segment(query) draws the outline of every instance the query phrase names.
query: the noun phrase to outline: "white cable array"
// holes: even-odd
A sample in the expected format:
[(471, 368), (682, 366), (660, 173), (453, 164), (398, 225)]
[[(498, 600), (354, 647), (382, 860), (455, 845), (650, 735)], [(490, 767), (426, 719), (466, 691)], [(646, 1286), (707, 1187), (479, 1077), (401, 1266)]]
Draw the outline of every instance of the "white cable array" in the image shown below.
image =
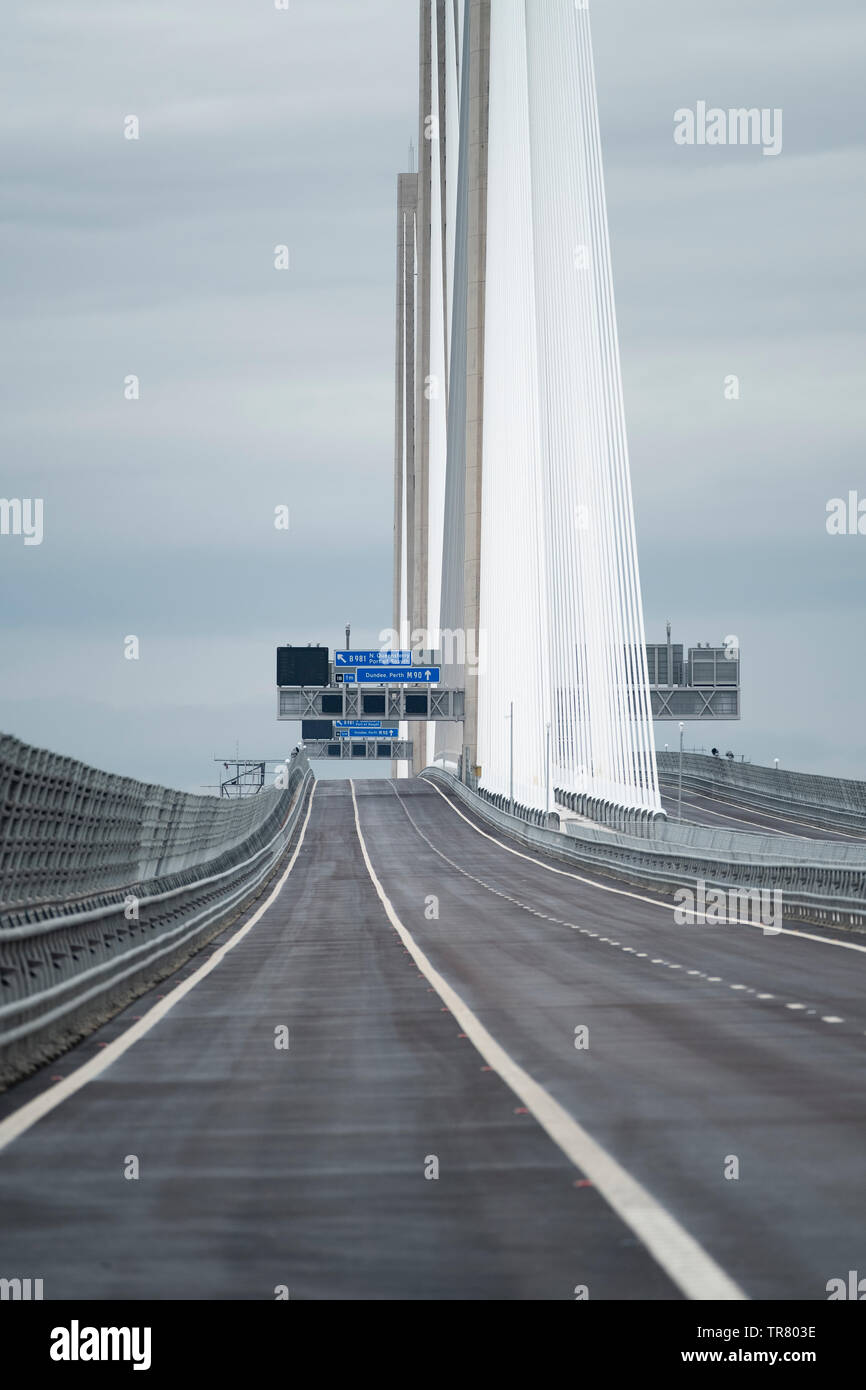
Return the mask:
[(528, 97), (526, 79), (526, 37), (521, 4), (496, 2), (491, 8), (491, 55), (495, 54), (496, 69), (491, 71), (488, 152), (488, 204), (481, 549), (481, 615), (487, 638), (487, 658), (479, 682), (479, 756), (484, 787), (508, 794), (511, 789), (511, 745), (513, 704), (514, 796), (519, 803), (540, 807), (544, 797), (546, 722), (551, 718), (547, 674), (546, 574), (544, 564), (544, 491), (540, 460), (540, 438)]
[(511, 783), (511, 755), (505, 715), (514, 701), (514, 797), (532, 808), (544, 806), (545, 725), (552, 721), (552, 784), (632, 808), (659, 809), (598, 124), (588, 13), (568, 0), (498, 0), (491, 6), (481, 603), (482, 624), (487, 634), (488, 665), (480, 680), (479, 751), (483, 787), (508, 795)]
[[(493, 0), (490, 10), (480, 583), (480, 629), (485, 658), (478, 680), (478, 755), (483, 787), (539, 810), (546, 806), (546, 762), (550, 757), (550, 785), (636, 810), (660, 810), (621, 378), (589, 15), (572, 0)], [(465, 220), (468, 167), (460, 171), (460, 152), (467, 148), (475, 76), (464, 65), (478, 61), (478, 28), (467, 52), (468, 6), (481, 26), (478, 0), (435, 0), (429, 7), (432, 59), (427, 111), (439, 140), (431, 152), (429, 288), (429, 372), (427, 624), (432, 633), (462, 610), (466, 398), (460, 388), (467, 343), (467, 245), (474, 232)], [(432, 725), (426, 751), (432, 758)]]

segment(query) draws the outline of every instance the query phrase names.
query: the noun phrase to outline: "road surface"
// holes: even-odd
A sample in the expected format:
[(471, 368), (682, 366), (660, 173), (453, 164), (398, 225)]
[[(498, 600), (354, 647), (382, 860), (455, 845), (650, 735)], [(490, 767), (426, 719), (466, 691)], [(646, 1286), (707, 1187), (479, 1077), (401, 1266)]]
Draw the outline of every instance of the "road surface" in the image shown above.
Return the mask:
[[(272, 1299), (285, 1289), (291, 1299), (667, 1299), (708, 1296), (824, 1299), (827, 1280), (864, 1267), (865, 939), (811, 939), (807, 929), (770, 937), (751, 927), (677, 927), (668, 903), (613, 881), (564, 874), (480, 827), (426, 782), (317, 783), (298, 856), (276, 899), (210, 972), (173, 1003), (173, 996), (237, 930), (237, 923), (179, 973), (76, 1049), (0, 1099), (0, 1137), (16, 1134), (0, 1155), (0, 1195), (5, 1215), (0, 1276), (44, 1278), (46, 1298)], [(113, 1063), (27, 1128), (25, 1104), (51, 1100), (104, 1045), (121, 1049)], [(168, 1005), (165, 1015), (127, 1047), (133, 1018)], [(288, 1029), (289, 1049), (275, 1047), (278, 1029)]]
[[(792, 808), (783, 812), (777, 812), (749, 805), (747, 800), (735, 800), (723, 793), (709, 794), (684, 787), (682, 795), (683, 820), (692, 823), (728, 829), (774, 833), (799, 838), (866, 844), (866, 835), (854, 830), (817, 826), (807, 812)], [(671, 819), (676, 819), (678, 811), (677, 786), (668, 781), (660, 786), (662, 804)]]

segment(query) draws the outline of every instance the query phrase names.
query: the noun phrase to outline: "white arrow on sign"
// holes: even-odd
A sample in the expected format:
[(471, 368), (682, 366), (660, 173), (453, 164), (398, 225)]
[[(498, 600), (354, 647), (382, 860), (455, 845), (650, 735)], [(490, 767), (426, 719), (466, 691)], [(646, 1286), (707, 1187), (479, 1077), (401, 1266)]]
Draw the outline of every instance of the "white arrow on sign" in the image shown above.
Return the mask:
[(429, 680), (431, 676), (431, 671), (427, 670), (425, 673), (427, 679)]
[(344, 659), (340, 653), (337, 653), (337, 663), (345, 665), (346, 664)]

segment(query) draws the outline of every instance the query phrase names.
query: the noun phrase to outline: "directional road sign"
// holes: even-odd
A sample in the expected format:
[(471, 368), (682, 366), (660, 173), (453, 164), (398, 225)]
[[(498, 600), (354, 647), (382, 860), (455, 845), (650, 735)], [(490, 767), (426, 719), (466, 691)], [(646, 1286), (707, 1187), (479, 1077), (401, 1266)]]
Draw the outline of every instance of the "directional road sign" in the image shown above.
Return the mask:
[(395, 739), (399, 737), (398, 727), (378, 727), (374, 729), (350, 728), (337, 728), (337, 737), (354, 739), (369, 738), (378, 740)]
[(381, 651), (337, 650), (334, 657), (334, 663), (337, 670), (360, 666), (379, 666), (383, 665), (400, 666), (410, 665), (413, 659), (411, 651)]
[(382, 723), (381, 719), (370, 719), (366, 720), (360, 719), (358, 720), (335, 720), (335, 726), (337, 730), (357, 730), (363, 732), (370, 732), (375, 734), (382, 727)]
[(405, 684), (420, 683), (427, 684), (440, 682), (440, 670), (439, 666), (421, 667), (403, 665), (398, 667), (384, 666), (362, 666), (357, 668), (357, 680), (359, 684)]

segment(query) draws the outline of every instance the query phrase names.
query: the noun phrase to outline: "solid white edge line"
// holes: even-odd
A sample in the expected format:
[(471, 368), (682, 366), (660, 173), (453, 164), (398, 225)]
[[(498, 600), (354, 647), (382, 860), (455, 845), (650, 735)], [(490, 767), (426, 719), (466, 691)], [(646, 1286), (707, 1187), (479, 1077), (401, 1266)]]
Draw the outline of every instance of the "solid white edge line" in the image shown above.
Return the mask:
[[(427, 785), (437, 792), (451, 809), (477, 833), (508, 852), (553, 873), (567, 877), (614, 895), (627, 897), (673, 913), (676, 909), (675, 905), (628, 890), (613, 887), (578, 873), (555, 867), (532, 855), (513, 848), (475, 825), (443, 791), (431, 781), (424, 779)], [(771, 934), (784, 934), (866, 954), (866, 945), (842, 941), (790, 928), (772, 928)], [(747, 919), (732, 919), (729, 925), (745, 925), (764, 932), (763, 926)]]
[[(862, 845), (864, 841), (864, 836), (845, 832), (838, 827), (823, 827), (813, 822), (806, 822), (772, 811), (765, 811), (776, 819), (814, 830), (830, 829), (835, 833), (842, 836), (844, 840), (850, 840)], [(737, 809), (752, 809), (759, 813), (767, 808), (751, 807), (722, 797), (718, 797), (691, 789), (687, 789), (694, 796), (720, 804), (725, 804)], [(709, 808), (692, 806), (692, 809), (703, 810), (747, 826), (759, 833), (763, 830), (772, 832), (772, 827), (762, 827), (754, 822), (745, 821), (740, 818), (730, 817)], [(779, 832), (790, 838), (806, 839), (815, 838), (799, 836), (792, 832)], [(676, 796), (667, 796), (668, 801), (676, 801)]]
[[(288, 865), (266, 900), (255, 912), (252, 917), (197, 970), (152, 1007), (135, 1023), (94, 1057), (68, 1076), (0, 1121), (0, 1152), (72, 1095), (102, 1073), (160, 1021), (185, 996), (220, 964), (225, 957), (253, 928), (276, 900), (291, 872), (302, 848), (310, 816), (317, 783), (313, 782), (308, 808), (299, 838)], [(58, 1058), (55, 1063), (62, 1064), (62, 1058)]]
[(354, 781), (350, 779), (356, 830), (367, 871), (390, 922), (418, 966), (485, 1061), (515, 1093), (553, 1141), (580, 1171), (584, 1172), (619, 1217), (632, 1229), (651, 1255), (689, 1300), (747, 1300), (744, 1292), (665, 1208), (661, 1205), (604, 1150), (558, 1102), (507, 1054), (457, 993), (435, 969), (398, 916), (374, 870), (360, 824)]

